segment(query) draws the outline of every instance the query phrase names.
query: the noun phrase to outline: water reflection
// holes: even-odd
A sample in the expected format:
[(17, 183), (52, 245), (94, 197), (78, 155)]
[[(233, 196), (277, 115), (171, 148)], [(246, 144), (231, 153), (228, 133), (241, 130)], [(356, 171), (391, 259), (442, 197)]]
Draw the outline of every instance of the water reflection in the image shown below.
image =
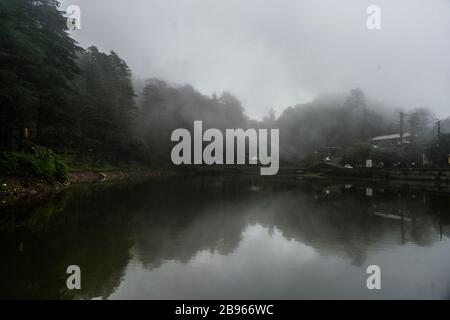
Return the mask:
[[(110, 185), (82, 186), (71, 189), (45, 202), (3, 211), (0, 224), (1, 298), (135, 298), (139, 299), (180, 298), (287, 298), (450, 298), (450, 287), (449, 194), (419, 191), (412, 188), (349, 182), (342, 183), (297, 181), (293, 179), (279, 180), (258, 180), (214, 177), (187, 180), (175, 178), (137, 181)], [(78, 292), (65, 290), (65, 267), (75, 263), (82, 268), (82, 290)], [(381, 292), (366, 290), (366, 267), (371, 264), (380, 265), (383, 275)]]

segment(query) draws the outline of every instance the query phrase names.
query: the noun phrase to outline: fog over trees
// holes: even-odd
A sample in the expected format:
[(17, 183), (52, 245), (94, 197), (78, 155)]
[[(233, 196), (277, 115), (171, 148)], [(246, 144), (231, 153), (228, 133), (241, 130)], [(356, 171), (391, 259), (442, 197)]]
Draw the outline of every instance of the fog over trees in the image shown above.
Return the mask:
[[(348, 92), (320, 95), (310, 102), (286, 107), (278, 116), (273, 110), (261, 121), (251, 119), (246, 115), (244, 107), (236, 96), (227, 92), (211, 95), (202, 94), (191, 85), (171, 83), (157, 78), (141, 80), (133, 79), (133, 71), (116, 52), (103, 53), (95, 45), (83, 50), (69, 35), (65, 19), (55, 0), (20, 0), (14, 1), (0, 0), (2, 16), (0, 21), (1, 45), (0, 91), (1, 117), (0, 145), (2, 150), (23, 150), (29, 143), (50, 148), (59, 153), (70, 153), (88, 161), (133, 162), (168, 165), (171, 145), (170, 134), (176, 128), (192, 128), (193, 120), (202, 120), (205, 128), (278, 128), (280, 132), (280, 156), (287, 162), (298, 162), (323, 147), (348, 147), (358, 143), (366, 143), (374, 136), (399, 133), (399, 110), (405, 106), (390, 106), (365, 95), (363, 90), (356, 88)], [(409, 112), (404, 123), (405, 132), (409, 131), (413, 136), (430, 137), (435, 129), (432, 114), (425, 106)]]

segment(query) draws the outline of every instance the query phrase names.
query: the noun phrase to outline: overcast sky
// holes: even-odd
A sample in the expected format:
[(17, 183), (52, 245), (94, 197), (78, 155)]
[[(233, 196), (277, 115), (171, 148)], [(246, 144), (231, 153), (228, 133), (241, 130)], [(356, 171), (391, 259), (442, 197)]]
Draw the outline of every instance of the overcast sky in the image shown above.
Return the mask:
[[(229, 90), (241, 100), (249, 117), (260, 118), (273, 107), (278, 113), (288, 106), (309, 101), (321, 93), (344, 92), (355, 87), (363, 89), (367, 95), (390, 103), (399, 108), (430, 107), (439, 117), (450, 116), (450, 0), (444, 0), (233, 0), (62, 0), (62, 10), (72, 3), (81, 7), (81, 30), (72, 33), (84, 48), (94, 44), (102, 50), (113, 50), (126, 60), (137, 78), (159, 77), (173, 83), (190, 83), (205, 95)], [(381, 7), (381, 30), (370, 30), (366, 27), (367, 7), (372, 4)]]

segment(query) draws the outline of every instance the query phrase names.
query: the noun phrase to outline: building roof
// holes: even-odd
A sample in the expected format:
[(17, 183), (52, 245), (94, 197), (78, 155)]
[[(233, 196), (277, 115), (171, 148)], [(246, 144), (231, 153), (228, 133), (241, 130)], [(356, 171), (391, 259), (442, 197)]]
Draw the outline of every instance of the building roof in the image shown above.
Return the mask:
[[(400, 139), (400, 134), (390, 134), (392, 135), (379, 136), (372, 138), (371, 141), (380, 141), (389, 140)], [(410, 135), (409, 133), (404, 133), (403, 136), (403, 138), (407, 138), (411, 136)]]

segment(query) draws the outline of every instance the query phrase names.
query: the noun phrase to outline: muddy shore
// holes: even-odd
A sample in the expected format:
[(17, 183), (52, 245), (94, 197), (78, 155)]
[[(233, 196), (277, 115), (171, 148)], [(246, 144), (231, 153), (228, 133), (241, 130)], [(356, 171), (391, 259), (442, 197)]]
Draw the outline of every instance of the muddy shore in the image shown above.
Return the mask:
[(82, 171), (70, 172), (68, 179), (65, 183), (51, 182), (40, 179), (22, 177), (8, 176), (0, 177), (0, 207), (5, 206), (13, 205), (18, 202), (33, 199), (44, 198), (50, 194), (57, 193), (74, 184), (91, 183), (116, 181), (136, 177), (144, 177), (161, 176), (161, 171), (155, 170), (140, 170), (128, 171), (117, 170), (113, 171)]

